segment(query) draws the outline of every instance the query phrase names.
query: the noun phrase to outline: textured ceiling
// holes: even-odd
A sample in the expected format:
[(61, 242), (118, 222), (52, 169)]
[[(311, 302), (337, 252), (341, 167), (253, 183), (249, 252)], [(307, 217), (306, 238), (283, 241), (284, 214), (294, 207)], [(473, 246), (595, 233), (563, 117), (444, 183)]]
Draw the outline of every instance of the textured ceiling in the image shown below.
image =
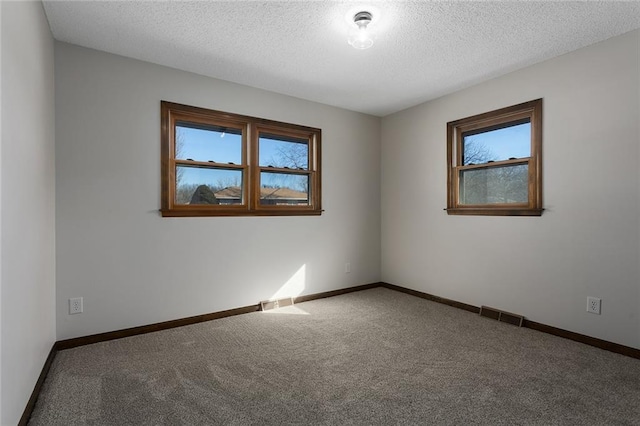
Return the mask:
[[(588, 1), (505, 1), (501, 2), (425, 1), (92, 1), (43, 1), (44, 6), (54, 38), (58, 40), (356, 111), (383, 116), (477, 83), (640, 27), (640, 2)], [(374, 14), (371, 26), (377, 33), (375, 44), (368, 50), (355, 50), (347, 42), (349, 18), (362, 9)]]

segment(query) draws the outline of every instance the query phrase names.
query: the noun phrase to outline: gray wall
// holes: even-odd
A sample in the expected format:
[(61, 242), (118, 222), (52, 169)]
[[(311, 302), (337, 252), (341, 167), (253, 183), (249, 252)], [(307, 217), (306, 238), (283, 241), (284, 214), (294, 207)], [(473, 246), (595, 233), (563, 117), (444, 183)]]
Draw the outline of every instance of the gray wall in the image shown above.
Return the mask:
[[(254, 304), (271, 297), (315, 293), (380, 281), (380, 215), (379, 210), (380, 118), (364, 115), (63, 43), (56, 43), (56, 170), (57, 338), (63, 339), (147, 324)], [(161, 218), (158, 212), (160, 204), (160, 100), (322, 128), (322, 192), (324, 213), (318, 217), (257, 217)], [(68, 298), (84, 296), (84, 314), (68, 316)], [(345, 274), (345, 262), (351, 262), (352, 272)]]
[[(532, 320), (640, 349), (640, 246), (639, 123), (640, 109), (639, 31), (635, 31), (386, 117), (382, 121), (382, 277), (384, 281), (479, 306), (486, 305), (521, 314)], [(538, 218), (508, 217), (448, 216), (443, 210), (446, 206), (446, 122), (543, 97), (543, 139), (544, 215)], [(602, 298), (602, 316), (585, 312), (587, 295)]]
[(55, 273), (54, 212), (55, 208), (54, 167), (54, 46), (52, 37), (40, 2), (1, 2), (1, 96), (0, 215), (1, 353), (0, 386), (1, 392), (0, 423), (4, 425), (17, 424), (48, 354), (55, 340)]

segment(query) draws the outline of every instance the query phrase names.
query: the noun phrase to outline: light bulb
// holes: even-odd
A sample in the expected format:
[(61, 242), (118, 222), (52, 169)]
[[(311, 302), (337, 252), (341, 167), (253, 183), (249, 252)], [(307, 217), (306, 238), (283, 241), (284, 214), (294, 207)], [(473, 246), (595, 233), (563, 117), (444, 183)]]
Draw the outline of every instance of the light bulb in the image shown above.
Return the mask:
[(354, 17), (354, 22), (358, 28), (351, 28), (349, 35), (348, 41), (350, 45), (357, 49), (367, 49), (373, 45), (374, 35), (373, 31), (368, 26), (373, 18), (369, 12), (359, 12)]

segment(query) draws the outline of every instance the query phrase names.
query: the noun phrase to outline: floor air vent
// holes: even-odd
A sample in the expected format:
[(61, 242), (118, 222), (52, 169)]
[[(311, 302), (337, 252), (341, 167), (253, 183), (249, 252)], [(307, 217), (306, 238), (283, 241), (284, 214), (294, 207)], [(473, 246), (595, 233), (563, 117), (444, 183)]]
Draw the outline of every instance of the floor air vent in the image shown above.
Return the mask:
[(523, 322), (524, 318), (523, 316), (503, 311), (493, 308), (485, 306), (481, 306), (480, 312), (480, 316), (495, 319), (499, 321), (504, 322), (521, 327)]
[(262, 311), (264, 311), (274, 309), (281, 307), (290, 306), (294, 304), (293, 300), (294, 299), (290, 297), (288, 298), (279, 299), (275, 300), (272, 300), (260, 302), (260, 306)]

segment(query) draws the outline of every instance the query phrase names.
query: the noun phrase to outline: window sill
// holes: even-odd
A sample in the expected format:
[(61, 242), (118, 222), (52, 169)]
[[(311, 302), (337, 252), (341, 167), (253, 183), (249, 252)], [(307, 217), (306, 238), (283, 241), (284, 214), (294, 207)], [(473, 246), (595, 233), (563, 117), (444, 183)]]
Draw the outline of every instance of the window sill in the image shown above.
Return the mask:
[(161, 217), (211, 217), (220, 216), (225, 217), (234, 216), (238, 217), (257, 216), (318, 216), (322, 214), (323, 210), (266, 210), (253, 211), (223, 210), (199, 209), (191, 209), (187, 210), (177, 209), (167, 210), (169, 209), (160, 209)]
[(518, 208), (506, 207), (494, 208), (496, 207), (488, 208), (480, 208), (474, 207), (472, 208), (449, 208), (445, 209), (449, 215), (469, 215), (492, 216), (541, 216), (544, 210), (545, 209)]

